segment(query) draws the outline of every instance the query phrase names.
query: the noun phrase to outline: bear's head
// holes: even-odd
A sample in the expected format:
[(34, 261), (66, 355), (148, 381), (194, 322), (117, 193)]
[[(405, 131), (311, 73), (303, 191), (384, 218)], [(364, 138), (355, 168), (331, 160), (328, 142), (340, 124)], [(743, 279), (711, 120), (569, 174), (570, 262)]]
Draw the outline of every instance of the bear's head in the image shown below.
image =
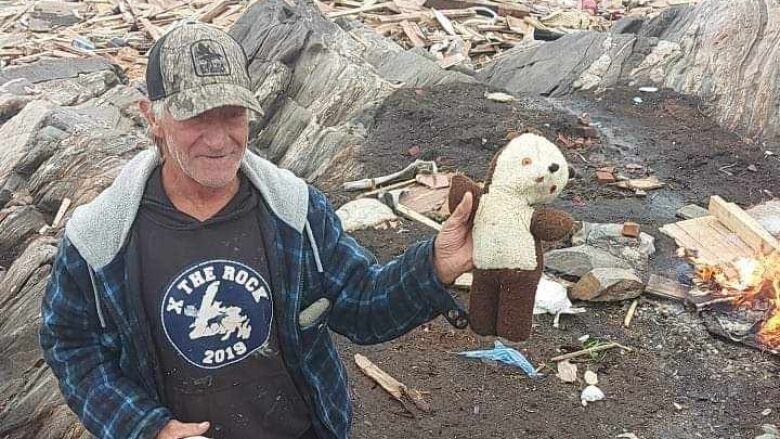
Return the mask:
[(499, 151), (494, 159), (493, 170), (489, 188), (489, 192), (501, 192), (524, 198), (529, 205), (542, 204), (552, 201), (562, 192), (569, 179), (569, 167), (564, 156), (556, 146), (545, 138), (539, 135), (531, 133), (525, 133), (513, 139), (503, 148)]

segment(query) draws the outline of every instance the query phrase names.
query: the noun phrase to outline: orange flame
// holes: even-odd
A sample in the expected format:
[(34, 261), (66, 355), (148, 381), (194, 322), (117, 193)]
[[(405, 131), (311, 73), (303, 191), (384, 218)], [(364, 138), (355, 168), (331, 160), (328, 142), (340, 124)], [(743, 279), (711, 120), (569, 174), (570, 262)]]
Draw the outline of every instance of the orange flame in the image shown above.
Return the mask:
[(773, 253), (767, 256), (755, 259), (741, 258), (726, 266), (698, 265), (696, 273), (697, 281), (728, 297), (733, 297), (734, 306), (767, 306), (768, 312), (756, 335), (759, 342), (772, 349), (780, 348), (780, 253)]

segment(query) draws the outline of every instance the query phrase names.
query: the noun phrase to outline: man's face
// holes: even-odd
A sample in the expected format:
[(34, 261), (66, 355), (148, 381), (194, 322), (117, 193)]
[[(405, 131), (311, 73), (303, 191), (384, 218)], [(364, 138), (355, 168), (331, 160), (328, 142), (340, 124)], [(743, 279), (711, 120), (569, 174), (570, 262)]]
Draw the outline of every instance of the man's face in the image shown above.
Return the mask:
[(165, 160), (197, 183), (210, 188), (220, 188), (230, 183), (236, 177), (240, 164), (245, 152), (248, 139), (248, 122), (247, 111), (244, 107), (227, 106), (213, 109), (190, 119), (178, 121), (168, 115), (157, 121), (155, 134), (164, 140)]

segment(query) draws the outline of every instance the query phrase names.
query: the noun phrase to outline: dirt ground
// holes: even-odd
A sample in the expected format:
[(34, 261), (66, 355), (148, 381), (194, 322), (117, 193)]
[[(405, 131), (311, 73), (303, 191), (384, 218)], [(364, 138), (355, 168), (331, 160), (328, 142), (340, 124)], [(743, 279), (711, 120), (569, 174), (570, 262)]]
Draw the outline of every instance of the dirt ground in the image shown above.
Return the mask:
[[(762, 424), (780, 424), (780, 357), (711, 337), (696, 314), (677, 303), (643, 298), (631, 328), (622, 327), (628, 303), (585, 304), (588, 313), (562, 317), (560, 328), (552, 328), (552, 316), (537, 317), (533, 337), (515, 346), (547, 375), (535, 380), (510, 367), (463, 359), (457, 352), (490, 347), (493, 340), (453, 329), (441, 318), (394, 341), (370, 347), (356, 346), (337, 336), (342, 356), (349, 368), (355, 408), (354, 438), (613, 438), (622, 433), (633, 433), (640, 438), (755, 438)], [(599, 96), (582, 96), (551, 102), (525, 98), (508, 105), (485, 100), (483, 86), (457, 85), (427, 90), (401, 89), (385, 103), (360, 159), (371, 175), (386, 174), (412, 161), (408, 148), (419, 146), (422, 158), (433, 158), (474, 178), (481, 178), (494, 150), (523, 128), (536, 128), (551, 137), (574, 134), (577, 113), (588, 112), (601, 131), (600, 143), (577, 150), (562, 148), (581, 177), (573, 180), (557, 204), (581, 220), (604, 222), (636, 221), (657, 238), (653, 271), (673, 276), (681, 261), (673, 257), (675, 243), (656, 232), (659, 225), (674, 221), (675, 209), (692, 202), (703, 204), (714, 193), (747, 207), (780, 194), (780, 160), (764, 151), (780, 152), (780, 144), (759, 144), (716, 127), (700, 103), (662, 92), (642, 95), (643, 104), (633, 104), (638, 92), (614, 89)], [(606, 400), (582, 407), (579, 395), (585, 383), (567, 384), (557, 379), (550, 357), (583, 347), (578, 338), (585, 335), (633, 347), (632, 353), (613, 350), (579, 364), (580, 378), (586, 368), (597, 372)], [(358, 371), (351, 359), (360, 352), (407, 385), (425, 392), (433, 409), (429, 415), (412, 409), (414, 417)], [(594, 169), (603, 166), (621, 166), (627, 163), (642, 164), (669, 185), (642, 198), (595, 182)], [(355, 236), (384, 262), (403, 251), (407, 245), (431, 235), (424, 227), (404, 221), (398, 229), (356, 232)], [(348, 200), (349, 195), (334, 190), (329, 194), (338, 205)], [(456, 293), (463, 304), (468, 302), (467, 292)]]

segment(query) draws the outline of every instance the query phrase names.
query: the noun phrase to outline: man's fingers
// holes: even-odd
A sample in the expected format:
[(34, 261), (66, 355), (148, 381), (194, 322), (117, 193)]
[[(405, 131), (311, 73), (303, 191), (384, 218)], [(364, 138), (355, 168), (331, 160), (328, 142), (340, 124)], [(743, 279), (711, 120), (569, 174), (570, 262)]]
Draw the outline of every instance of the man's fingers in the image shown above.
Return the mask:
[(193, 423), (179, 423), (175, 427), (175, 432), (178, 437), (182, 438), (186, 438), (194, 436), (199, 436), (207, 432), (210, 426), (209, 422)]
[(472, 208), (473, 200), (473, 196), (471, 192), (466, 192), (458, 206), (456, 208), (452, 215), (454, 219), (461, 223), (465, 223), (468, 219), (470, 215)]

